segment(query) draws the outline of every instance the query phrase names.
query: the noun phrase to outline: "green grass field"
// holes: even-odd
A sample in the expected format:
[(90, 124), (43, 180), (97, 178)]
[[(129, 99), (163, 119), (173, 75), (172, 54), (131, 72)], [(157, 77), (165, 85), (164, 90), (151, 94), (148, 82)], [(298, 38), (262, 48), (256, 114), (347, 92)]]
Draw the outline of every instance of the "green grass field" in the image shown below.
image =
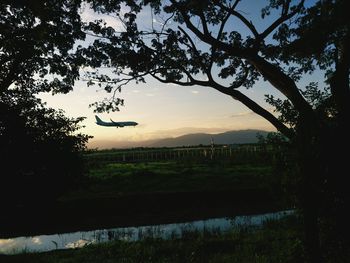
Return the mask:
[[(275, 200), (282, 200), (283, 192), (282, 175), (273, 162), (233, 162), (229, 160), (160, 160), (152, 162), (144, 162), (124, 163), (113, 161), (113, 158), (102, 158), (98, 152), (87, 157), (89, 167), (85, 180), (81, 182), (78, 188), (63, 195), (59, 200), (62, 214), (73, 212), (86, 215), (87, 211), (91, 215), (109, 212), (113, 215), (118, 214), (123, 205), (130, 206), (130, 200), (134, 209), (129, 218), (138, 217), (138, 213), (159, 217), (163, 214), (174, 212), (180, 215), (184, 212), (196, 214), (197, 205), (203, 205), (201, 200), (211, 194), (207, 201), (221, 193), (239, 193), (236, 197), (225, 202), (226, 208), (243, 205), (247, 201), (239, 197), (244, 193), (257, 195), (246, 203), (252, 206), (252, 212), (257, 208), (260, 212), (262, 201), (258, 197), (273, 196)], [(295, 219), (291, 219), (267, 224), (261, 229), (251, 229), (245, 228), (227, 233), (189, 233), (185, 238), (168, 240), (150, 239), (129, 243), (118, 241), (102, 244), (89, 246), (81, 249), (40, 253), (32, 253), (13, 256), (0, 257), (1, 262), (126, 262), (301, 262), (302, 248), (295, 229), (298, 225)], [(232, 195), (218, 195), (218, 199), (203, 206), (207, 209), (197, 213), (202, 213), (209, 217), (208, 210), (212, 209), (219, 213), (218, 206), (223, 199)], [(163, 211), (163, 205), (155, 206), (159, 199), (165, 202), (166, 206)], [(190, 198), (199, 199), (190, 201), (180, 197), (184, 194)], [(284, 209), (284, 205), (275, 203), (277, 208)], [(169, 206), (166, 199), (173, 203)], [(70, 207), (66, 212), (65, 207)], [(274, 204), (269, 208), (274, 208)]]
[(216, 191), (231, 191), (256, 188), (271, 189), (271, 181), (275, 180), (273, 173), (273, 167), (268, 165), (240, 164), (232, 164), (228, 162), (199, 162), (159, 161), (158, 162), (124, 163), (118, 163), (108, 162), (89, 169), (87, 182), (78, 189), (65, 195), (60, 199), (64, 200), (84, 198), (117, 197), (124, 195), (148, 193), (191, 192)]

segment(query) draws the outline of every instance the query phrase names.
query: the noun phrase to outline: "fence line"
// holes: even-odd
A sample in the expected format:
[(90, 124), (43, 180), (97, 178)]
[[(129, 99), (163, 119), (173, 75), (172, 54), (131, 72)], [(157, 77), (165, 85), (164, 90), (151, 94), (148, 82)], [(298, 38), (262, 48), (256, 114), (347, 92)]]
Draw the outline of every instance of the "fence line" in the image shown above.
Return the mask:
[(90, 154), (89, 158), (108, 161), (125, 163), (140, 162), (165, 161), (176, 160), (209, 160), (224, 159), (240, 161), (248, 161), (253, 159), (257, 161), (270, 161), (274, 156), (276, 152), (276, 148), (270, 148), (259, 145), (255, 146), (247, 145), (249, 146), (232, 147), (228, 146), (224, 147), (209, 147), (187, 148), (166, 148), (144, 149), (118, 150), (102, 153), (96, 153)]

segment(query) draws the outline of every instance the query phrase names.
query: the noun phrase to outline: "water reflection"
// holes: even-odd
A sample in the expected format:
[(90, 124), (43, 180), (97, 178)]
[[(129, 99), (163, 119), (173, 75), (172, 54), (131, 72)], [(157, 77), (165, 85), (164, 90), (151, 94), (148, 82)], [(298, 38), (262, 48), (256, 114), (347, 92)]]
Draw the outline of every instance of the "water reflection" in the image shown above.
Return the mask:
[(24, 252), (37, 252), (61, 249), (77, 248), (96, 243), (106, 242), (114, 240), (136, 241), (148, 238), (161, 238), (165, 239), (182, 237), (194, 231), (207, 232), (217, 232), (221, 233), (234, 228), (245, 226), (260, 226), (264, 221), (272, 219), (278, 219), (294, 212), (290, 210), (275, 213), (271, 213), (259, 215), (247, 216), (240, 216), (232, 218), (220, 218), (196, 221), (184, 223), (172, 224), (167, 224), (151, 226), (129, 227), (97, 230), (91, 231), (49, 235), (43, 235), (31, 237), (22, 237), (7, 239), (0, 239), (0, 253), (5, 254), (14, 254)]

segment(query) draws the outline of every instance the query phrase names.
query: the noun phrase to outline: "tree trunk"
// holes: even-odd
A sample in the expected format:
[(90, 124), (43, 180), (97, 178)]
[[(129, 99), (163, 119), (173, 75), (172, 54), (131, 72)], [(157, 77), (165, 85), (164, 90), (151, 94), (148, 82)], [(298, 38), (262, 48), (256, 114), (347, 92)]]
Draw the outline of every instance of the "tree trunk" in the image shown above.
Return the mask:
[(304, 239), (307, 258), (309, 263), (319, 263), (323, 262), (321, 252), (318, 221), (319, 217), (319, 207), (318, 202), (320, 202), (318, 190), (314, 185), (311, 174), (316, 172), (312, 169), (309, 169), (313, 167), (308, 163), (301, 163), (302, 186), (301, 187), (301, 205), (304, 221)]
[(326, 242), (331, 246), (336, 254), (342, 254), (349, 253), (350, 241), (350, 228), (349, 224), (350, 220), (350, 216), (348, 212), (350, 205), (350, 197), (348, 180), (349, 174), (348, 170), (349, 166), (349, 156), (347, 152), (350, 148), (349, 129), (345, 123), (338, 121), (336, 126), (331, 129), (328, 134), (327, 147), (325, 147), (327, 154), (323, 161), (327, 162), (328, 166), (326, 170), (325, 179), (324, 191), (326, 195), (325, 204), (322, 215), (327, 218), (330, 225), (326, 232), (327, 238)]
[[(350, 231), (349, 223), (350, 217), (348, 212), (350, 200), (347, 181), (348, 173), (348, 155), (343, 153), (340, 148), (350, 149), (349, 129), (339, 123), (323, 125), (310, 120), (304, 121), (299, 124), (297, 133), (298, 161), (301, 179), (299, 197), (304, 219), (304, 237), (306, 251), (309, 262), (314, 263), (325, 262), (324, 256), (334, 256), (338, 257), (347, 253), (350, 243), (349, 237)], [(322, 239), (319, 238), (322, 233)]]
[(320, 182), (321, 180), (320, 175), (321, 169), (318, 157), (318, 150), (319, 137), (317, 133), (318, 130), (313, 123), (316, 123), (309, 120), (304, 120), (299, 123), (297, 134), (297, 141), (298, 163), (300, 171), (300, 191), (299, 196), (304, 222), (304, 238), (307, 260), (311, 263), (322, 263), (323, 261), (321, 251), (319, 234), (320, 234), (318, 221), (319, 217), (320, 203), (321, 202), (320, 195)]

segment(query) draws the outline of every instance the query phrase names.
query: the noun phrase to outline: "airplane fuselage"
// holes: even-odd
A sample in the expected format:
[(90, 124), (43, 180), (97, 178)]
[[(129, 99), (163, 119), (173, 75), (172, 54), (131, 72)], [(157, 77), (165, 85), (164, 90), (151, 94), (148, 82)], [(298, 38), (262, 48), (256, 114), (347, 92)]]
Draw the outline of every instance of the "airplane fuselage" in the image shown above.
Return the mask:
[(103, 121), (99, 118), (96, 116), (95, 115), (96, 119), (96, 124), (101, 125), (99, 126), (114, 127), (121, 127), (130, 126), (134, 126), (138, 125), (138, 123), (133, 121), (116, 122), (112, 120), (110, 121), (112, 122), (107, 122)]
[(132, 126), (136, 126), (137, 124), (136, 122), (128, 121), (124, 122), (97, 122), (99, 123), (95, 122), (99, 125), (104, 126), (117, 127)]

